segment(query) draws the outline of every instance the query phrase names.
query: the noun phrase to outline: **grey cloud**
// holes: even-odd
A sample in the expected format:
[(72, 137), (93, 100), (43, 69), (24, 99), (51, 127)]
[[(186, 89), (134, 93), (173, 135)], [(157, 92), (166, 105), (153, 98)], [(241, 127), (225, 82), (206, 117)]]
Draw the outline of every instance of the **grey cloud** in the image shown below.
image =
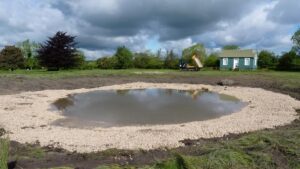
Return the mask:
[[(255, 17), (249, 19), (249, 23), (245, 22), (241, 24), (240, 21), (244, 19), (255, 10), (269, 3), (276, 2), (272, 0), (250, 0), (246, 1), (238, 0), (133, 0), (47, 0), (43, 1), (33, 0), (26, 0), (27, 3), (20, 3), (24, 0), (17, 0), (13, 1), (0, 1), (0, 6), (10, 3), (10, 9), (0, 9), (0, 30), (2, 34), (0, 37), (0, 44), (5, 45), (1, 42), (14, 42), (28, 38), (40, 42), (53, 34), (57, 31), (66, 31), (70, 34), (77, 36), (78, 46), (86, 52), (94, 57), (98, 54), (108, 53), (108, 51), (113, 51), (118, 46), (125, 45), (134, 50), (143, 50), (149, 38), (158, 37), (161, 45), (166, 48), (185, 46), (197, 42), (205, 43), (209, 47), (219, 47), (229, 43), (227, 36), (234, 38), (232, 42), (242, 46), (259, 45), (268, 47), (281, 45), (282, 36), (288, 35), (291, 27), (286, 25), (300, 23), (298, 9), (300, 9), (298, 0), (280, 0), (273, 9), (266, 9), (267, 15), (265, 22), (253, 23), (252, 19), (260, 19)], [(13, 25), (9, 22), (17, 19), (13, 17), (25, 22), (17, 22)], [(18, 13), (19, 15), (8, 17), (10, 12)], [(40, 14), (38, 11), (44, 11)], [(225, 26), (219, 23), (225, 23)]]
[[(223, 20), (227, 20), (227, 21), (240, 19), (242, 17), (250, 11), (262, 1), (256, 0), (249, 1), (231, 0), (218, 0), (210, 1), (188, 0), (190, 1), (174, 0), (170, 1), (166, 0), (116, 0), (116, 9), (111, 9), (111, 11), (103, 11), (97, 8), (99, 2), (95, 1), (90, 1), (92, 5), (85, 6), (80, 4), (87, 3), (87, 1), (82, 1), (78, 0), (77, 3), (68, 4), (73, 10), (73, 14), (78, 16), (79, 21), (81, 21), (89, 23), (89, 27), (94, 27), (94, 29), (105, 30), (109, 31), (103, 31), (103, 34), (107, 33), (118, 36), (118, 35), (131, 36), (137, 34), (141, 30), (147, 30), (157, 34), (160, 36), (162, 41), (176, 39), (180, 39), (200, 33), (204, 32), (208, 29), (215, 29), (216, 22)], [(84, 29), (92, 29), (90, 28), (81, 28)]]
[(280, 0), (276, 5), (270, 12), (268, 17), (273, 21), (285, 24), (300, 24), (300, 1), (298, 0)]

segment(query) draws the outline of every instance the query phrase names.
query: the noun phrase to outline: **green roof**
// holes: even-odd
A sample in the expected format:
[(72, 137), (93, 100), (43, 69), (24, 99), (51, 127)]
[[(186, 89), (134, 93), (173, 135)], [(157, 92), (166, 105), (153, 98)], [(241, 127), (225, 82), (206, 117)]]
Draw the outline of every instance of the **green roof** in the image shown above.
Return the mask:
[(255, 57), (256, 55), (256, 53), (251, 49), (248, 49), (244, 50), (225, 50), (221, 51), (221, 52), (219, 56), (222, 57)]

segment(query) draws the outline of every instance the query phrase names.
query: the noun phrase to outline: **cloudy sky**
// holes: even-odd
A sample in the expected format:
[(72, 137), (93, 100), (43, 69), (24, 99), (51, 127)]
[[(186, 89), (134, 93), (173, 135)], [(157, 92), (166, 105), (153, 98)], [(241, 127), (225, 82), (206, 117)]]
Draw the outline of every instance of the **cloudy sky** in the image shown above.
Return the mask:
[(0, 0), (0, 48), (6, 45), (10, 45), (22, 40), (29, 39), (41, 43), (58, 31), (65, 31), (73, 35), (77, 36), (78, 45), (90, 59), (112, 54), (117, 46), (124, 45), (135, 51), (139, 51), (150, 50), (154, 51), (160, 48), (169, 50), (172, 49), (179, 52), (184, 48), (196, 43), (203, 43), (210, 50), (216, 50), (227, 44), (237, 44), (243, 48), (266, 49), (279, 53), (290, 49), (292, 44), (290, 39), (292, 34), (300, 27), (300, 0)]

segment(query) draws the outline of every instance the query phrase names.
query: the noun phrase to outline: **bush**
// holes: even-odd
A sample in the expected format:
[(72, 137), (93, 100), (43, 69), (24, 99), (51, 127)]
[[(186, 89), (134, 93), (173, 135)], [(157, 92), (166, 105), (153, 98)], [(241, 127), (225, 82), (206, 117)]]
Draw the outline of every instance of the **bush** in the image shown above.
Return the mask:
[(116, 59), (116, 63), (115, 68), (119, 69), (123, 69), (132, 68), (133, 66), (133, 55), (131, 51), (124, 46), (122, 47), (118, 47), (118, 48), (115, 55)]
[(278, 63), (278, 59), (276, 58), (275, 54), (265, 50), (264, 50), (260, 52), (258, 56), (258, 60), (257, 63), (259, 68), (275, 68)]
[(77, 51), (75, 54), (75, 61), (74, 68), (84, 69), (82, 68), (84, 67), (86, 63), (85, 62), (85, 56), (83, 52), (81, 51)]
[(208, 55), (210, 56), (206, 58), (205, 61), (204, 66), (207, 67), (212, 67), (216, 68), (219, 67), (219, 58), (217, 54), (211, 53), (213, 54)]
[(293, 61), (292, 63), (291, 70), (298, 71), (300, 71), (300, 56), (297, 56)]
[(25, 57), (24, 68), (32, 70), (30, 69), (40, 69), (41, 67), (39, 64), (39, 62), (37, 58), (35, 57), (27, 57), (26, 59)]
[(177, 69), (179, 68), (178, 64), (179, 66), (179, 59), (177, 55), (175, 55), (175, 54), (172, 50), (169, 52), (167, 52), (167, 55), (164, 61), (164, 68), (171, 69)]
[(292, 51), (289, 52), (284, 54), (283, 55), (279, 60), (278, 69), (283, 70), (300, 70), (300, 60), (299, 62), (300, 57), (298, 56), (297, 56), (296, 52)]
[(24, 58), (20, 49), (14, 46), (6, 46), (0, 53), (0, 67), (1, 69), (14, 70), (18, 68), (20, 68), (24, 66)]
[(114, 69), (116, 67), (117, 61), (116, 57), (102, 57), (104, 58), (99, 58), (96, 62), (98, 68), (103, 69)]
[(85, 70), (90, 70), (98, 68), (97, 61), (85, 61), (84, 63), (80, 68), (80, 69)]
[[(151, 57), (148, 63), (147, 69), (162, 69), (164, 64), (163, 60), (161, 58), (157, 57)], [(178, 64), (178, 59), (177, 61), (177, 66)]]
[(152, 55), (148, 53), (137, 53), (135, 55), (133, 63), (135, 68), (150, 69), (159, 69), (163, 68), (163, 64), (164, 64), (162, 59), (156, 56)]
[(37, 51), (39, 48), (40, 47), (39, 44), (35, 43), (34, 41), (30, 41), (28, 38), (27, 40), (20, 42), (17, 43), (16, 46), (21, 49), (23, 56), (25, 59), (24, 68), (29, 69), (37, 69), (41, 68), (37, 59)]

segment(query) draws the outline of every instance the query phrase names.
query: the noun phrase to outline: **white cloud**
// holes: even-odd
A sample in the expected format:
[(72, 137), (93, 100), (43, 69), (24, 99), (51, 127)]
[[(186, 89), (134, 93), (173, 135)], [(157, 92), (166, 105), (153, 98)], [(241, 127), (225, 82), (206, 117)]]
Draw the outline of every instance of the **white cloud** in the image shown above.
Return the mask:
[[(288, 49), (291, 45), (291, 41), (287, 39), (291, 37), (290, 31), (293, 27), (289, 25), (278, 24), (268, 19), (268, 15), (270, 11), (274, 9), (278, 2), (274, 1), (271, 3), (267, 3), (258, 7), (240, 20), (236, 22), (225, 22), (217, 24), (221, 27), (220, 30), (209, 32), (199, 35), (196, 39), (200, 41), (204, 41), (212, 47), (221, 46), (231, 44), (236, 44), (246, 48), (249, 47), (259, 49), (267, 48), (275, 51), (276, 52), (282, 52), (279, 50), (284, 50)], [(208, 43), (212, 41), (214, 43)], [(282, 46), (279, 49), (278, 46)]]
[(182, 39), (174, 41), (167, 41), (161, 44), (162, 48), (165, 50), (172, 50), (176, 53), (180, 54), (182, 51), (182, 50), (195, 44), (195, 42), (194, 44), (191, 38), (184, 38), (186, 39)]

